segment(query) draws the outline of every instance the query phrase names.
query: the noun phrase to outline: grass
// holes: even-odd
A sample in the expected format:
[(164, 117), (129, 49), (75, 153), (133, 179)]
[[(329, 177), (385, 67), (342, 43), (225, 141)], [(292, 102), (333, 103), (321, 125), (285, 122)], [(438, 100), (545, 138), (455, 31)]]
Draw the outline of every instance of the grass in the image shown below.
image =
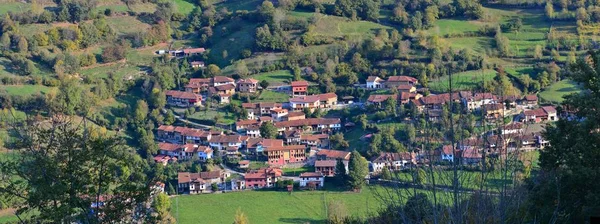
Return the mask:
[(265, 162), (255, 161), (250, 161), (249, 168), (249, 169), (254, 170), (262, 168), (266, 168), (270, 166)]
[[(205, 120), (214, 120), (214, 116), (220, 115), (221, 117), (218, 123), (221, 124), (229, 125), (235, 123), (236, 120), (232, 113), (228, 113), (220, 111), (210, 109), (206, 111), (204, 111), (196, 112), (190, 115), (190, 118), (194, 119)], [(184, 115), (185, 111), (181, 109), (176, 109), (175, 111), (179, 114)]]
[[(452, 75), (452, 85), (453, 89), (458, 90), (467, 90), (475, 88), (483, 84), (483, 82), (491, 80), (495, 77), (496, 73), (494, 70), (486, 69), (484, 70), (470, 71), (458, 73)], [(435, 92), (447, 92), (449, 85), (449, 76), (443, 76), (443, 77), (430, 81), (429, 84), (430, 89)]]
[(142, 22), (135, 17), (129, 16), (119, 16), (117, 17), (110, 17), (106, 19), (108, 25), (112, 27), (117, 33), (118, 34), (130, 34), (139, 32), (143, 32), (150, 28), (150, 25)]
[(442, 36), (450, 34), (461, 34), (467, 32), (473, 32), (478, 31), (481, 24), (476, 23), (464, 20), (448, 19), (441, 19), (436, 21), (435, 25), (427, 31), (430, 34), (435, 34), (439, 36)]
[(270, 83), (268, 84), (271, 86), (283, 85), (290, 82), (293, 78), (293, 76), (289, 70), (279, 70), (275, 71), (263, 73), (260, 73), (252, 76), (252, 78), (256, 79), (259, 81), (261, 81), (265, 80)]
[(581, 87), (575, 82), (570, 80), (562, 80), (551, 85), (538, 94), (544, 100), (552, 102), (559, 103), (563, 101), (563, 97), (570, 94), (575, 93), (577, 93), (581, 91)]
[(287, 102), (289, 101), (289, 97), (287, 94), (279, 92), (277, 92), (269, 90), (263, 90), (259, 96), (255, 101), (258, 102), (276, 102), (280, 103)]
[(216, 4), (216, 5), (218, 9), (225, 8), (227, 8), (228, 11), (233, 12), (237, 11), (238, 10), (254, 10), (264, 1), (260, 0), (232, 0), (226, 1), (216, 0), (220, 2)]
[[(3, 2), (5, 3), (0, 3), (1, 4), (0, 9), (0, 15), (3, 15), (9, 12), (14, 12), (16, 13), (25, 12), (31, 8), (31, 5), (27, 3), (19, 2), (7, 2), (9, 3)], [(4, 16), (1, 17), (4, 18)]]
[(177, 12), (179, 12), (186, 15), (193, 11), (193, 10), (196, 6), (189, 1), (185, 0), (173, 0), (173, 2), (176, 7)]
[(284, 176), (298, 176), (302, 173), (307, 172), (314, 172), (315, 170), (314, 166), (310, 166), (308, 167), (290, 168), (283, 168), (282, 171), (284, 172)]
[[(211, 59), (220, 67), (225, 67), (231, 63), (231, 61), (241, 57), (241, 52), (245, 49), (251, 49), (255, 43), (254, 36), (255, 36), (256, 24), (241, 20), (235, 19), (225, 24), (219, 25), (213, 29), (215, 33), (211, 38), (211, 42), (215, 43), (211, 48), (208, 54)], [(227, 50), (227, 57), (223, 57), (223, 52)]]
[(484, 53), (485, 49), (490, 48), (495, 45), (493, 45), (493, 40), (494, 42), (493, 38), (487, 37), (463, 37), (459, 38), (447, 38), (446, 41), (452, 47), (456, 49), (470, 49), (477, 53)]
[(366, 21), (352, 21), (346, 18), (334, 16), (327, 16), (329, 15), (318, 18), (316, 25), (315, 32), (319, 35), (335, 37), (343, 37), (347, 36), (351, 38), (364, 39), (368, 38), (373, 37), (378, 29), (394, 29), (391, 27), (372, 22)]
[(45, 94), (49, 92), (52, 88), (41, 85), (0, 85), (0, 92), (5, 92), (10, 95), (14, 95), (25, 96), (36, 94)]
[(296, 191), (291, 194), (281, 191), (251, 191), (204, 195), (189, 195), (172, 198), (172, 213), (179, 223), (196, 223), (200, 220), (204, 223), (231, 223), (238, 208), (242, 210), (248, 218), (250, 223), (324, 223), (326, 216), (326, 204), (330, 201), (338, 201), (343, 202), (351, 215), (364, 217), (370, 212), (374, 212), (378, 210), (381, 204), (374, 196), (371, 190), (367, 188), (359, 193), (324, 191)]

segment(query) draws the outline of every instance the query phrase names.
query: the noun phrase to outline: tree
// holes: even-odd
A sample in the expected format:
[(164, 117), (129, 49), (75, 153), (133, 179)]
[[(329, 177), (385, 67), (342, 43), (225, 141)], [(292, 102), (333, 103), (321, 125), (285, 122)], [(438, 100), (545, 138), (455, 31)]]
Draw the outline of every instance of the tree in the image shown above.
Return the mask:
[(433, 223), (431, 215), (431, 211), (435, 208), (429, 200), (426, 194), (422, 193), (418, 193), (408, 199), (405, 205), (403, 210), (407, 220), (410, 223)]
[(277, 129), (275, 126), (272, 122), (264, 122), (260, 127), (259, 129), (262, 137), (265, 138), (270, 139), (274, 139), (277, 137), (278, 133)]
[(365, 186), (366, 182), (365, 178), (367, 177), (369, 171), (368, 167), (368, 163), (366, 159), (361, 156), (359, 152), (355, 150), (351, 154), (349, 165), (348, 183), (351, 188), (355, 190), (359, 191)]
[(24, 36), (23, 38), (22, 35), (19, 39), (17, 46), (19, 53), (26, 53), (28, 50), (28, 43)]
[(417, 168), (413, 173), (413, 180), (415, 184), (422, 185), (425, 183), (426, 178), (426, 174), (424, 170), (420, 168)]
[(272, 2), (270, 1), (263, 1), (261, 5), (258, 9), (258, 11), (261, 17), (266, 23), (271, 24), (273, 21), (274, 16), (275, 12), (275, 8)]
[(554, 18), (554, 10), (552, 1), (548, 1), (546, 2), (545, 11), (546, 17), (550, 18), (550, 19)]
[(157, 214), (156, 220), (160, 223), (176, 223), (175, 219), (169, 214), (171, 207), (171, 202), (169, 198), (166, 194), (161, 192), (157, 194), (154, 198), (152, 206), (154, 210)]
[(246, 77), (250, 73), (248, 68), (244, 60), (240, 60), (237, 64), (236, 62), (236, 71), (240, 77)]
[(510, 46), (509, 39), (503, 35), (502, 34), (500, 27), (498, 27), (496, 33), (495, 39), (496, 47), (498, 50), (501, 56), (509, 56), (510, 52)]
[(269, 84), (270, 83), (266, 80), (262, 80), (259, 84), (260, 86), (263, 90), (268, 88)]
[(218, 185), (216, 183), (212, 183), (211, 186), (211, 190), (214, 192), (218, 191)]
[(345, 140), (343, 134), (339, 133), (333, 134), (335, 135), (330, 136), (330, 144), (331, 144), (333, 149), (341, 150), (345, 149), (349, 147), (349, 143)]
[(347, 170), (345, 165), (342, 159), (338, 159), (336, 162), (335, 173), (335, 177), (338, 181), (339, 183), (344, 184), (346, 183), (347, 179)]
[(416, 130), (414, 126), (414, 125), (411, 124), (407, 126), (406, 132), (407, 138), (409, 143), (414, 143), (416, 138)]
[(134, 121), (139, 124), (140, 124), (144, 123), (147, 117), (149, 110), (148, 104), (143, 100), (138, 100), (136, 104), (135, 110), (134, 113)]
[(382, 171), (381, 176), (382, 179), (387, 180), (392, 180), (392, 175), (390, 170), (386, 168), (385, 167)]
[[(597, 187), (597, 181), (600, 177), (600, 168), (596, 159), (600, 152), (600, 148), (594, 146), (600, 144), (597, 131), (600, 127), (600, 114), (596, 112), (600, 109), (600, 88), (596, 82), (600, 77), (600, 70), (597, 66), (600, 62), (600, 52), (596, 51), (589, 53), (591, 57), (581, 58), (570, 68), (571, 79), (581, 84), (585, 90), (579, 93), (567, 96), (563, 102), (563, 108), (568, 108), (572, 113), (573, 119), (561, 119), (553, 125), (546, 127), (545, 139), (550, 140), (550, 145), (540, 152), (540, 163), (541, 173), (531, 181), (528, 187), (531, 191), (530, 204), (534, 205), (529, 212), (541, 218), (539, 222), (574, 223), (584, 223), (586, 218), (593, 214), (592, 210), (600, 205), (600, 201), (595, 199), (600, 197)], [(551, 201), (554, 203), (541, 203), (544, 201)]]
[(248, 217), (242, 212), (241, 208), (238, 208), (236, 211), (236, 212), (233, 224), (249, 224)]
[[(22, 157), (10, 161), (6, 160), (0, 161), (2, 184), (0, 192), (3, 198), (19, 198), (23, 201), (18, 208), (18, 214), (34, 212), (31, 222), (52, 223), (65, 223), (82, 222), (86, 223), (117, 222), (133, 222), (134, 215), (147, 215), (146, 207), (141, 205), (149, 201), (150, 191), (149, 184), (155, 182), (152, 176), (146, 175), (144, 168), (148, 165), (130, 148), (126, 147), (122, 138), (115, 136), (108, 136), (101, 130), (89, 127), (86, 118), (82, 123), (67, 116), (56, 116), (48, 123), (33, 123), (20, 129), (14, 131), (19, 134), (18, 152)], [(101, 203), (101, 199), (105, 206), (93, 207), (89, 205)]]
[(534, 51), (533, 50), (534, 54), (533, 57), (538, 60), (542, 59), (543, 57), (543, 49), (541, 45), (536, 45)]
[(108, 47), (104, 48), (101, 56), (103, 62), (107, 63), (112, 62), (118, 61), (124, 59), (126, 55), (126, 49), (124, 46), (117, 44), (113, 44), (115, 45), (106, 46)]
[(208, 77), (212, 77), (221, 75), (221, 71), (219, 67), (218, 66), (214, 64), (209, 64), (211, 65), (208, 65), (206, 70), (206, 74)]

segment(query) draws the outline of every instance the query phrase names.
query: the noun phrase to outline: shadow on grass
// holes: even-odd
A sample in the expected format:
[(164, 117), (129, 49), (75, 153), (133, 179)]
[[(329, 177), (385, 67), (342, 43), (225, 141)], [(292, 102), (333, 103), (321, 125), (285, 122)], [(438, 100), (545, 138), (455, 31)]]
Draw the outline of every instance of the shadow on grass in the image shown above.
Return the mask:
[(580, 90), (581, 89), (579, 89), (575, 87), (567, 87), (559, 89), (558, 88), (557, 92), (572, 92)]
[(512, 183), (512, 181), (511, 180), (501, 179), (494, 178), (492, 179), (487, 180), (488, 184), (493, 186), (496, 187), (500, 187), (504, 185), (510, 186)]
[(325, 220), (320, 220), (305, 218), (280, 218), (279, 221), (283, 223), (303, 223), (320, 224), (324, 224), (328, 222)]

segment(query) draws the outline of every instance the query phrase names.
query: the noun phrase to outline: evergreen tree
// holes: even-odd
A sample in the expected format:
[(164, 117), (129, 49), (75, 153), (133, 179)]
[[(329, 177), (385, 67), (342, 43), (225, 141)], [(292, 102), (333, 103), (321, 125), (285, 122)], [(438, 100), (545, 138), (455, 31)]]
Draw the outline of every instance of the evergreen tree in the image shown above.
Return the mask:
[(260, 128), (261, 137), (269, 139), (274, 139), (277, 137), (278, 133), (277, 129), (273, 123), (271, 122), (265, 122), (260, 126), (259, 130)]
[(336, 162), (335, 173), (335, 177), (338, 181), (338, 182), (342, 184), (346, 183), (347, 177), (347, 171), (344, 163), (343, 160), (339, 159)]
[(366, 183), (365, 177), (366, 178), (369, 172), (368, 167), (368, 163), (366, 159), (360, 155), (359, 151), (353, 151), (350, 158), (349, 165), (348, 183), (350, 187), (354, 190), (360, 191)]

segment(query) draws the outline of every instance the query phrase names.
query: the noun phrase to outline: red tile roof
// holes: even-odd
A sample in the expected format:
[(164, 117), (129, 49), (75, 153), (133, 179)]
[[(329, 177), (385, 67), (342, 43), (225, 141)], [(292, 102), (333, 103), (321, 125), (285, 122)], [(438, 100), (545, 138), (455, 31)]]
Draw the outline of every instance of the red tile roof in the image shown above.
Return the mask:
[(373, 162), (379, 162), (392, 161), (411, 160), (415, 158), (414, 154), (407, 152), (397, 153), (385, 152), (381, 152), (380, 155), (379, 155), (372, 159)]
[(292, 81), (291, 84), (292, 87), (298, 87), (307, 86), (309, 85), (307, 81)]
[(377, 76), (368, 76), (367, 81), (368, 82), (383, 81)]
[(289, 101), (290, 103), (294, 102), (295, 103), (313, 103), (319, 101), (320, 101), (320, 97), (317, 95), (312, 95), (308, 96), (301, 96), (290, 98)]
[(419, 81), (415, 78), (407, 76), (391, 76), (386, 80), (389, 82), (416, 82)]
[(537, 103), (538, 99), (537, 95), (533, 94), (531, 95), (526, 95), (525, 98), (526, 101), (536, 101)]
[(227, 85), (222, 85), (214, 87), (219, 91), (222, 91), (231, 90), (236, 88), (235, 85), (231, 84), (225, 84)]
[(306, 173), (301, 173), (300, 176), (301, 178), (304, 177), (308, 178), (313, 177), (323, 177), (323, 174), (319, 172), (304, 172)]
[(188, 53), (201, 53), (205, 52), (205, 48), (186, 48), (188, 49), (183, 49), (183, 52), (187, 54)]
[(216, 83), (232, 82), (236, 81), (235, 80), (229, 77), (223, 76), (216, 76), (214, 77), (213, 78), (213, 82)]
[(337, 165), (337, 161), (335, 160), (318, 160), (316, 161), (315, 162), (315, 167), (335, 167)]
[(247, 78), (249, 79), (240, 79), (236, 82), (239, 84), (254, 84), (258, 83), (258, 80), (251, 78)]
[(285, 121), (277, 122), (276, 121), (275, 126), (279, 128), (291, 127), (310, 126), (319, 125), (323, 125), (340, 124), (341, 122), (339, 118), (309, 118), (307, 119), (295, 120), (289, 121)]
[(379, 103), (383, 102), (389, 98), (391, 97), (395, 100), (397, 99), (397, 95), (370, 95), (367, 101), (373, 103)]
[(333, 159), (338, 159), (349, 160), (350, 156), (350, 152), (337, 150), (332, 150), (322, 149), (315, 154), (318, 156), (325, 156), (326, 158)]
[(165, 92), (166, 95), (174, 98), (189, 99), (195, 99), (193, 100), (201, 99), (201, 96), (195, 94), (190, 92), (186, 92), (173, 90), (169, 90)]
[(318, 96), (320, 101), (325, 101), (333, 98), (337, 99), (337, 95), (334, 93), (326, 93), (317, 95)]
[(302, 150), (306, 149), (306, 146), (304, 145), (287, 145), (285, 146), (274, 146), (268, 147), (264, 150), (267, 151), (283, 151), (298, 150)]
[(177, 144), (167, 143), (162, 142), (158, 144), (160, 150), (167, 151), (175, 151), (181, 148), (181, 145)]

